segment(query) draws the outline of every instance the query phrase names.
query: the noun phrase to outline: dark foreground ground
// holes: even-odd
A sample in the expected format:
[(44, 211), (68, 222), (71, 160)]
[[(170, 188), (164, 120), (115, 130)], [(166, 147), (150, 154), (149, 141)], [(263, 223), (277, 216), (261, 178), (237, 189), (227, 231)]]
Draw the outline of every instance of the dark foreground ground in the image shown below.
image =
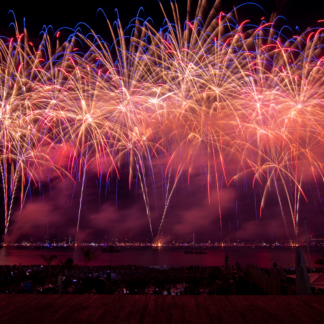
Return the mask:
[(124, 296), (118, 295), (114, 296), (94, 295), (53, 295), (49, 296), (39, 295), (0, 295), (0, 312), (1, 324), (10, 323), (135, 323), (195, 323), (285, 323), (323, 323), (324, 311), (324, 296), (207, 296)]

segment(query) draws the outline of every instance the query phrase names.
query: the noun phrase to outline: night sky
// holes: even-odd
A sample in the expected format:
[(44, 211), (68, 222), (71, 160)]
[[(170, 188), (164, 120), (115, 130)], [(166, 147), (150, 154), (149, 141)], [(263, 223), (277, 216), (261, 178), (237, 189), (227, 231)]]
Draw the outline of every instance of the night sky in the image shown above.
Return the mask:
[[(286, 216), (286, 227), (282, 218), (277, 198), (274, 192), (268, 197), (260, 219), (260, 207), (261, 194), (252, 188), (250, 180), (248, 189), (244, 189), (244, 183), (233, 183), (227, 188), (224, 180), (221, 196), (223, 230), (220, 229), (215, 182), (212, 186), (210, 205), (208, 200), (205, 171), (197, 169), (188, 186), (186, 177), (180, 179), (179, 184), (171, 200), (163, 230), (166, 240), (176, 240), (192, 241), (192, 233), (195, 232), (197, 242), (209, 241), (235, 240), (250, 241), (263, 240), (270, 243), (279, 240), (287, 240), (294, 237), (291, 217), (287, 200), (283, 199), (283, 206)], [(128, 172), (127, 167), (121, 173), (116, 192), (116, 177), (113, 177), (107, 189), (104, 179), (101, 184), (94, 167), (87, 172), (86, 185), (81, 217), (79, 240), (99, 241), (112, 239), (138, 241), (152, 241), (144, 203), (139, 183), (133, 180), (132, 190), (128, 190)], [(1, 3), (0, 18), (0, 35), (12, 36), (14, 30), (8, 25), (14, 21), (13, 15), (7, 13), (10, 9), (14, 11), (19, 27), (23, 27), (23, 17), (30, 37), (36, 39), (43, 26), (52, 25), (54, 32), (61, 27), (73, 27), (80, 22), (84, 22), (93, 28), (95, 32), (110, 41), (110, 33), (103, 14), (97, 12), (97, 8), (102, 8), (111, 22), (117, 18), (117, 7), (123, 27), (126, 27), (129, 21), (136, 16), (138, 9), (142, 6), (145, 12), (143, 16), (152, 17), (156, 29), (162, 26), (163, 18), (157, 0), (119, 1), (94, 1), (82, 2), (61, 0), (48, 2), (41, 1), (9, 2)], [(40, 194), (39, 188), (34, 188), (21, 213), (18, 205), (14, 207), (14, 212), (8, 234), (5, 240), (9, 242), (19, 241), (23, 239), (44, 240), (48, 230), (49, 239), (60, 241), (69, 236), (75, 237), (81, 187), (81, 182), (75, 186), (68, 180), (62, 181), (54, 176), (48, 184), (45, 180)], [(256, 6), (248, 5), (240, 11), (239, 20), (249, 19), (259, 25), (260, 17), (269, 16), (276, 10), (286, 17), (293, 31), (298, 34), (324, 17), (324, 5), (315, 0), (303, 1), (268, 1), (254, 1), (263, 7), (266, 13)], [(299, 238), (304, 239), (304, 228), (302, 217), (306, 216), (309, 235), (322, 237), (324, 222), (324, 187), (322, 183), (315, 184), (311, 176), (306, 177), (304, 189), (308, 199), (308, 204), (302, 197), (300, 201)], [(150, 191), (150, 201), (153, 229), (156, 235), (163, 211), (164, 203), (160, 186), (162, 174), (155, 174), (156, 192)], [(222, 11), (226, 13), (243, 2), (223, 0)], [(180, 0), (178, 4), (183, 23), (186, 13), (186, 1)], [(167, 15), (172, 17), (169, 1), (162, 1)], [(230, 169), (229, 173), (233, 175), (235, 171)], [(4, 218), (0, 212), (2, 224)], [(255, 209), (255, 199), (258, 205)], [(62, 31), (64, 35), (70, 33)]]

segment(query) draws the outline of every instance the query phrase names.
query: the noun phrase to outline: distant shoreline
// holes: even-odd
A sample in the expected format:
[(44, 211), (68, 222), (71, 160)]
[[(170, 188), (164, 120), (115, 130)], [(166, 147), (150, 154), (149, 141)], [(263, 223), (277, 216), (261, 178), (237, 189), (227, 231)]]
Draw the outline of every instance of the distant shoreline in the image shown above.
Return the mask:
[[(201, 249), (228, 248), (254, 248), (261, 249), (259, 248), (272, 249), (293, 249), (297, 247), (297, 245), (245, 245), (198, 245), (193, 247), (192, 245), (175, 245), (177, 246), (169, 245), (160, 246), (148, 245), (113, 245), (122, 249), (142, 248), (163, 249), (173, 248), (182, 249), (193, 249), (197, 250)], [(75, 247), (74, 245), (52, 245), (48, 246), (44, 245), (19, 245), (14, 244), (10, 245), (7, 244), (0, 247), (3, 248), (26, 249), (45, 249), (49, 250), (54, 249), (77, 249), (83, 247), (90, 248), (101, 249), (106, 247), (110, 245), (103, 245), (81, 244)], [(324, 245), (310, 245), (311, 249), (324, 249)], [(299, 247), (303, 248), (307, 248), (307, 245), (298, 245)]]

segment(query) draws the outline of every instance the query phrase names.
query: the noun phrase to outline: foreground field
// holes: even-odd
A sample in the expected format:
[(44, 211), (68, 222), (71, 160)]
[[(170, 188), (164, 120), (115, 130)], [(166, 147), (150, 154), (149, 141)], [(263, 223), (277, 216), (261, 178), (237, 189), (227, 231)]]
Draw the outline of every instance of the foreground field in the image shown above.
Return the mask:
[(319, 296), (308, 297), (304, 296), (178, 296), (115, 296), (83, 295), (66, 296), (58, 295), (47, 296), (27, 295), (0, 295), (0, 303), (1, 323), (17, 323), (22, 321), (26, 323), (145, 323), (230, 323), (316, 323), (322, 322), (324, 310), (324, 296)]

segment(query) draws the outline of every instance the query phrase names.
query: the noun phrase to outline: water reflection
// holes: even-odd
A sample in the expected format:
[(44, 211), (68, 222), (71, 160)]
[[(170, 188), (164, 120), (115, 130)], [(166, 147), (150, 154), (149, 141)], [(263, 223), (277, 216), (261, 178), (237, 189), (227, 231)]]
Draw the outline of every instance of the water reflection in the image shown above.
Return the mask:
[[(101, 255), (98, 259), (92, 262), (93, 265), (114, 265), (118, 264), (122, 265), (130, 264), (160, 266), (166, 265), (179, 266), (188, 266), (192, 265), (207, 266), (223, 265), (226, 253), (229, 258), (229, 263), (232, 265), (238, 262), (244, 265), (251, 263), (257, 264), (261, 267), (270, 267), (275, 260), (280, 267), (294, 266), (295, 260), (295, 249), (289, 248), (269, 248), (229, 247), (216, 247), (203, 249), (208, 254), (184, 254), (185, 248), (169, 247), (144, 247), (122, 248), (121, 253), (112, 254), (106, 253), (101, 253), (101, 248), (92, 248)], [(84, 263), (84, 258), (80, 248), (74, 249), (57, 248), (29, 249), (19, 249), (11, 247), (6, 247), (0, 250), (0, 265), (11, 264), (42, 264), (42, 260), (38, 255), (43, 254), (48, 256), (55, 254), (58, 258), (64, 260), (72, 256), (75, 263), (81, 265)], [(316, 259), (321, 258), (324, 252), (324, 248), (310, 248), (311, 261), (313, 266)], [(304, 254), (306, 259), (307, 253), (307, 248), (302, 248)]]

